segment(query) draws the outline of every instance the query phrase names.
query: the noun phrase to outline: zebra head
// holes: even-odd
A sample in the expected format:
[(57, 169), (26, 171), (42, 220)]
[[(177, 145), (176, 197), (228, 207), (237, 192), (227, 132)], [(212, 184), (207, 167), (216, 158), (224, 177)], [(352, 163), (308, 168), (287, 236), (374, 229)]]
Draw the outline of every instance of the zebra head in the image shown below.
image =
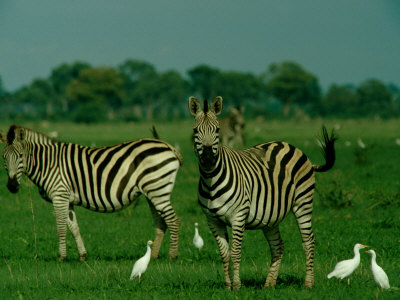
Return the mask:
[(3, 150), (3, 156), (6, 170), (8, 174), (8, 180), (7, 187), (11, 193), (15, 193), (18, 191), (20, 183), (22, 176), (25, 171), (25, 149), (24, 145), (25, 135), (25, 129), (12, 125), (6, 135), (2, 133), (0, 138), (1, 142), (5, 143)]
[(219, 133), (219, 123), (216, 116), (222, 112), (222, 97), (218, 96), (211, 102), (211, 109), (208, 108), (208, 104), (206, 100), (204, 102), (204, 107), (202, 111), (198, 100), (194, 97), (189, 97), (189, 109), (192, 115), (195, 116), (194, 135), (194, 143), (195, 151), (199, 159), (200, 165), (204, 170), (208, 171), (212, 170), (216, 163), (218, 157)]

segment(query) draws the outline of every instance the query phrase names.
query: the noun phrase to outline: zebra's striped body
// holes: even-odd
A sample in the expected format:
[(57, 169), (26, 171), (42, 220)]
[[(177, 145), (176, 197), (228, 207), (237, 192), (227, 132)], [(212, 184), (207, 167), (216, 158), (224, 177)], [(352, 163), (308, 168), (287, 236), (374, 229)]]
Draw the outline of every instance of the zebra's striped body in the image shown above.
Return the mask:
[(156, 139), (142, 139), (106, 147), (93, 148), (70, 143), (56, 142), (41, 133), (25, 128), (13, 125), (9, 130), (3, 154), (9, 177), (8, 187), (11, 192), (17, 192), (23, 172), (38, 186), (40, 193), (44, 199), (53, 203), (55, 213), (60, 245), (59, 254), (61, 260), (66, 257), (65, 239), (67, 223), (76, 240), (81, 259), (86, 258), (86, 251), (81, 238), (73, 206), (78, 205), (94, 211), (103, 212), (112, 212), (120, 210), (130, 204), (141, 194), (146, 195), (156, 226), (156, 238), (152, 253), (152, 257), (157, 257), (167, 225), (171, 232), (170, 249), (170, 258), (176, 258), (178, 249), (178, 240), (179, 220), (170, 204), (170, 197), (174, 184), (177, 172), (182, 161), (180, 154), (171, 145)]
[[(334, 162), (334, 137), (329, 137), (324, 130), (324, 150), (327, 161), (324, 166), (313, 165), (302, 151), (291, 145), (283, 142), (269, 142), (241, 151), (236, 151), (229, 148), (219, 146), (219, 126), (216, 116), (222, 111), (222, 98), (218, 97), (212, 102), (212, 110), (208, 110), (207, 102), (202, 111), (197, 99), (190, 97), (189, 102), (189, 107), (192, 114), (196, 117), (194, 129), (195, 135), (195, 148), (199, 159), (200, 179), (198, 193), (198, 201), (206, 215), (209, 226), (217, 241), (224, 267), (225, 283), (228, 289), (237, 289), (241, 286), (239, 273), (242, 240), (245, 229), (262, 229), (270, 246), (272, 259), (265, 286), (275, 286), (283, 251), (283, 244), (279, 231), (279, 224), (291, 210), (294, 213), (302, 236), (303, 246), (306, 256), (306, 286), (313, 286), (314, 282), (313, 272), (314, 240), (311, 223), (312, 207), (315, 180), (314, 171), (326, 171), (332, 167)], [(232, 226), (232, 247), (230, 251), (226, 225)], [(231, 258), (233, 262), (233, 278), (230, 277), (229, 265)]]

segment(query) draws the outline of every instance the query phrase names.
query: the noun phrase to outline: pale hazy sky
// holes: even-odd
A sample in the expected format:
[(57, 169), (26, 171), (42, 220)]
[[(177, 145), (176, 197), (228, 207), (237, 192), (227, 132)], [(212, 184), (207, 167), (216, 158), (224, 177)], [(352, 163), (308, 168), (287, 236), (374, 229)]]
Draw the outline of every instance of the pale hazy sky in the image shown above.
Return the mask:
[(153, 64), (158, 71), (173, 69), (185, 74), (187, 70), (203, 63), (225, 71), (230, 70), (260, 74), (272, 63), (290, 60), (300, 63), (306, 70), (316, 75), (324, 88), (333, 83), (359, 83), (370, 78), (377, 78), (386, 83), (392, 82), (400, 87), (400, 1), (394, 0), (300, 0), (229, 0), (224, 1), (212, 0), (193, 1), (183, 0), (158, 0), (152, 1), (114, 0), (0, 0), (0, 74), (5, 88), (10, 91), (30, 83), (36, 77), (44, 78), (50, 75), (51, 69), (63, 63), (72, 63), (77, 60), (87, 62), (95, 66), (103, 65), (116, 67), (128, 58), (139, 59)]

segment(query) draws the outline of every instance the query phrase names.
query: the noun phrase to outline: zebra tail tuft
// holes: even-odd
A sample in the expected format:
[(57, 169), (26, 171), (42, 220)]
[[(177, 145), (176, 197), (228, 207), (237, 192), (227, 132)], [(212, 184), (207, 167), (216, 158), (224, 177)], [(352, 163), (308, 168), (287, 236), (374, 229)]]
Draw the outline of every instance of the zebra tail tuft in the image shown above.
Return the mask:
[(335, 154), (334, 144), (338, 137), (337, 137), (332, 129), (331, 135), (329, 135), (325, 126), (322, 126), (322, 137), (319, 139), (322, 146), (322, 149), (323, 155), (325, 159), (325, 164), (323, 165), (313, 165), (313, 167), (314, 171), (319, 172), (325, 172), (331, 169), (334, 165), (336, 157)]

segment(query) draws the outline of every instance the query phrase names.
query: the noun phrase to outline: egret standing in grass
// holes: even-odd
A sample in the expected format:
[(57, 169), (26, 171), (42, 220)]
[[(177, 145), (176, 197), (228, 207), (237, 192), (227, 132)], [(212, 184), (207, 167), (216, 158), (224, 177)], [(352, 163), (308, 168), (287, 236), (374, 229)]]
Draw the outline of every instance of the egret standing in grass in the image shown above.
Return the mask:
[(375, 282), (383, 289), (389, 289), (390, 287), (388, 277), (384, 270), (376, 263), (376, 254), (374, 250), (369, 250), (365, 252), (371, 254), (371, 268)]
[(153, 243), (153, 241), (149, 240), (147, 243), (147, 250), (144, 256), (137, 260), (134, 265), (130, 276), (130, 280), (132, 280), (136, 277), (139, 277), (139, 283), (141, 279), (141, 275), (145, 272), (150, 261), (151, 251), (151, 246)]
[[(363, 245), (358, 243), (354, 245), (354, 257), (351, 259), (346, 260), (338, 262), (332, 272), (328, 274), (327, 278), (330, 279), (328, 278), (334, 277), (342, 279), (352, 274), (355, 269), (359, 266), (360, 260), (360, 255), (359, 251), (360, 249), (368, 247), (367, 245)], [(350, 279), (348, 279), (348, 284), (350, 284)]]
[(204, 242), (202, 238), (199, 234), (198, 229), (198, 224), (197, 222), (193, 225), (195, 225), (195, 234), (193, 240), (193, 244), (197, 249), (201, 250), (204, 244)]

